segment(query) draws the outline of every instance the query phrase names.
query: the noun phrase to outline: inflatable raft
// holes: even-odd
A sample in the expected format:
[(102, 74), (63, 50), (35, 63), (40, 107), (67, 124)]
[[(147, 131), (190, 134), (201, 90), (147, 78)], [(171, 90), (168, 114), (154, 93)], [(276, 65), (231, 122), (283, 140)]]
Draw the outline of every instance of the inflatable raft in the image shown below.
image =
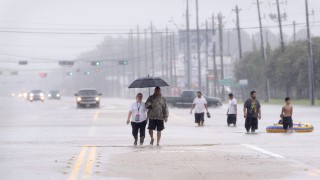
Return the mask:
[[(299, 132), (303, 133), (304, 132), (312, 132), (314, 129), (313, 125), (309, 123), (293, 123), (293, 128), (291, 129), (295, 132)], [(272, 126), (268, 126), (266, 129), (267, 132), (270, 133), (282, 133), (286, 131), (283, 129), (283, 125), (281, 124), (275, 124)]]

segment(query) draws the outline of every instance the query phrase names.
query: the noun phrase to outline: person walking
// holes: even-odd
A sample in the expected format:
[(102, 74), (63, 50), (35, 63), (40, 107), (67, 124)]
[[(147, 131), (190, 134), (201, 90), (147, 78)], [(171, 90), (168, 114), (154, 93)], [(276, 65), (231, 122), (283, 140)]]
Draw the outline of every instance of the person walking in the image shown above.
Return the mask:
[(247, 100), (245, 101), (243, 110), (244, 114), (245, 122), (245, 127), (248, 135), (250, 133), (250, 129), (251, 129), (251, 133), (255, 133), (255, 132), (258, 128), (258, 118), (260, 121), (261, 117), (261, 107), (260, 103), (256, 98), (256, 91), (251, 91), (250, 95), (251, 97)]
[(145, 130), (147, 122), (147, 115), (146, 117), (147, 110), (145, 106), (145, 103), (142, 101), (143, 97), (142, 93), (138, 93), (136, 96), (136, 102), (132, 103), (130, 110), (128, 114), (127, 120), (127, 124), (131, 123), (130, 122), (130, 118), (131, 118), (132, 134), (134, 138), (134, 145), (136, 146), (138, 142), (138, 134), (140, 131), (140, 145), (143, 145), (145, 136)]
[(148, 111), (148, 115), (149, 123), (148, 127), (149, 131), (149, 134), (151, 138), (150, 145), (153, 145), (154, 141), (154, 138), (153, 133), (156, 129), (157, 133), (157, 146), (160, 146), (161, 132), (165, 129), (164, 122), (167, 122), (168, 120), (169, 113), (166, 101), (166, 99), (162, 96), (160, 87), (156, 87), (154, 90), (154, 94), (149, 97), (146, 102)]
[(236, 126), (237, 118), (237, 100), (235, 99), (233, 94), (231, 93), (229, 93), (229, 100), (227, 114), (227, 123), (229, 127), (231, 123), (232, 124), (235, 126)]
[(206, 109), (207, 114), (209, 114), (208, 109), (207, 101), (206, 100), (202, 95), (201, 91), (198, 91), (197, 93), (197, 97), (195, 98), (191, 107), (191, 109), (190, 113), (191, 115), (194, 108), (195, 110), (195, 123), (197, 123), (199, 127), (204, 125), (204, 113)]
[(291, 129), (292, 129), (293, 125), (292, 115), (293, 113), (293, 108), (290, 101), (291, 101), (290, 97), (286, 97), (285, 100), (285, 104), (282, 108), (282, 110), (280, 116), (282, 120), (283, 128), (286, 131), (284, 132), (288, 132), (288, 128)]

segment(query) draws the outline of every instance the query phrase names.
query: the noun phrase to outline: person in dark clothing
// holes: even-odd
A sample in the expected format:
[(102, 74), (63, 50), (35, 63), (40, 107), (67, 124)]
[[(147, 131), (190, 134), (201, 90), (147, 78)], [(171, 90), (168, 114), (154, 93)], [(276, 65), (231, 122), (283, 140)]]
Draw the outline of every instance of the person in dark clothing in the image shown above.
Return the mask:
[(255, 133), (255, 132), (258, 128), (258, 119), (261, 119), (261, 107), (260, 103), (256, 98), (256, 93), (255, 91), (251, 91), (250, 95), (251, 97), (247, 100), (245, 101), (244, 106), (244, 110), (243, 108), (245, 121), (245, 126), (247, 133), (250, 133), (250, 129), (251, 129), (251, 133)]

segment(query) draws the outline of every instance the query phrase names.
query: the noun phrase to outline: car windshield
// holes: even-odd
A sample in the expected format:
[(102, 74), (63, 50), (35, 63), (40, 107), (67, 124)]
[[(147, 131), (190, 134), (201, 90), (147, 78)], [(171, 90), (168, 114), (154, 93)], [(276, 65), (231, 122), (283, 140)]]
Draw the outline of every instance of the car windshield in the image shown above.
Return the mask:
[(31, 92), (31, 93), (38, 94), (42, 93), (41, 92), (41, 90), (34, 90), (32, 91)]
[(58, 91), (50, 91), (50, 93), (54, 94), (58, 94), (60, 92)]
[(80, 90), (78, 94), (81, 96), (92, 95), (97, 95), (97, 91), (95, 90)]

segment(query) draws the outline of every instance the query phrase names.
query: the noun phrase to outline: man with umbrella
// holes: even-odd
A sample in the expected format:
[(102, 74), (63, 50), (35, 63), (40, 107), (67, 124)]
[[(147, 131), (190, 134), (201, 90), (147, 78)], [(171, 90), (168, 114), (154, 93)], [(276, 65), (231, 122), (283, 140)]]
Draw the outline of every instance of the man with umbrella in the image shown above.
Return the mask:
[[(158, 77), (149, 77), (149, 74), (148, 77), (145, 77), (139, 78), (135, 80), (130, 84), (129, 88), (148, 88), (155, 87), (154, 94), (149, 97), (146, 102), (146, 106), (148, 110), (148, 114), (149, 124), (148, 126), (149, 132), (151, 139), (150, 143), (152, 146), (154, 142), (153, 131), (157, 129), (157, 145), (159, 145), (161, 136), (161, 132), (164, 128), (164, 122), (167, 122), (169, 113), (168, 110), (166, 100), (161, 94), (161, 90), (160, 87), (167, 86), (169, 86), (165, 81)], [(149, 90), (149, 96), (150, 94), (150, 88)]]
[(164, 130), (164, 122), (167, 122), (169, 113), (168, 110), (167, 106), (166, 99), (162, 96), (160, 87), (156, 87), (154, 91), (154, 94), (149, 97), (146, 102), (147, 109), (149, 109), (148, 114), (149, 124), (148, 126), (149, 132), (151, 139), (150, 143), (152, 146), (154, 142), (153, 131), (156, 130), (157, 132), (157, 145), (159, 146), (160, 141), (161, 137), (161, 131)]

